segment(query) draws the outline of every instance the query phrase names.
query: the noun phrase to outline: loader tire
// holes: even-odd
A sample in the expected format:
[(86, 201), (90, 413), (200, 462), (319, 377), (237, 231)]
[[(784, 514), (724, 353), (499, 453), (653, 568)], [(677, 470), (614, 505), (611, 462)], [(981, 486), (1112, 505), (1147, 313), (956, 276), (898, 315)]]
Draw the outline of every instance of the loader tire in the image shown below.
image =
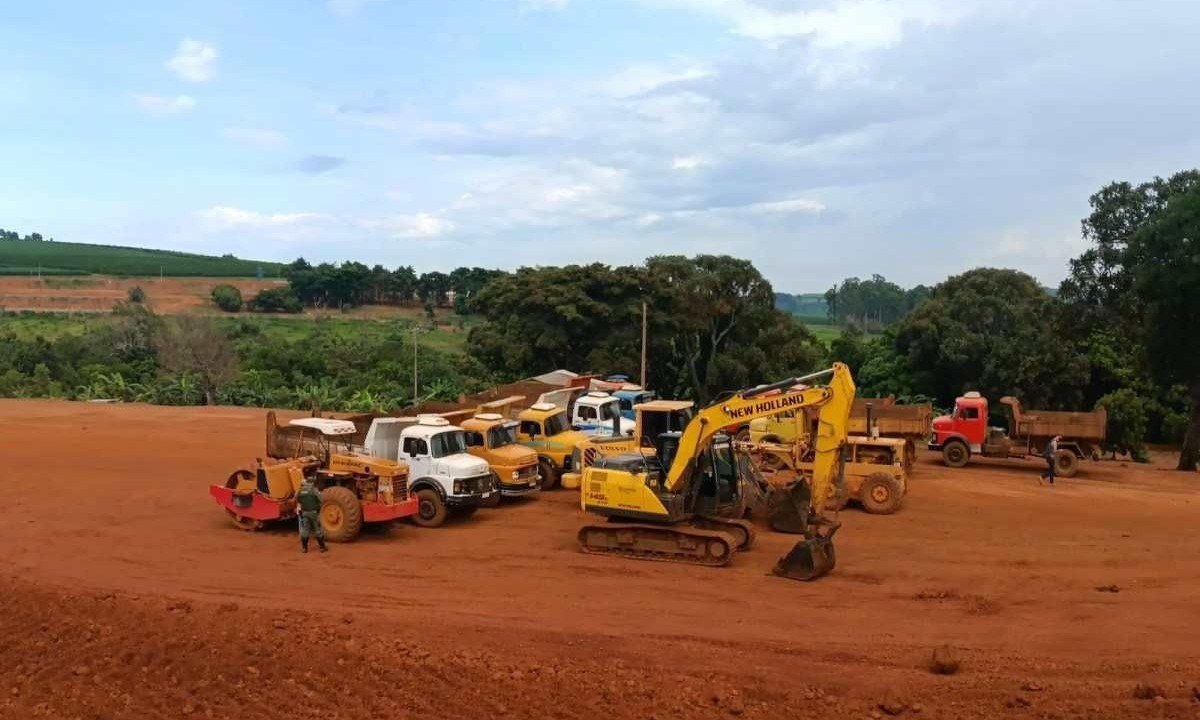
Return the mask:
[(560, 478), (560, 474), (551, 462), (544, 458), (539, 461), (539, 470), (541, 477), (541, 490), (544, 491), (552, 490), (559, 486)]
[(880, 472), (869, 475), (862, 483), (859, 494), (859, 500), (866, 512), (873, 514), (893, 514), (899, 509), (902, 498), (902, 491), (899, 483), (889, 474)]
[(426, 487), (417, 490), (415, 494), (418, 502), (418, 512), (412, 516), (415, 523), (420, 527), (435, 528), (441, 526), (447, 518), (448, 510), (438, 491), (431, 488)]
[(958, 440), (954, 440), (947, 443), (943, 449), (943, 460), (946, 465), (953, 468), (960, 468), (965, 466), (968, 462), (970, 454), (966, 444)]
[[(760, 461), (760, 466), (764, 469), (774, 472), (782, 470), (788, 465), (785, 460), (771, 452), (763, 452)], [(763, 443), (783, 444), (782, 440), (775, 436), (768, 436), (763, 438)]]
[(1056, 475), (1069, 478), (1075, 476), (1078, 470), (1079, 464), (1079, 460), (1072, 450), (1061, 449), (1057, 451), (1055, 456), (1056, 470)]
[(361, 504), (358, 497), (349, 488), (338, 486), (331, 486), (321, 492), (322, 502), (319, 518), (327, 540), (334, 542), (351, 542), (361, 533), (363, 521)]

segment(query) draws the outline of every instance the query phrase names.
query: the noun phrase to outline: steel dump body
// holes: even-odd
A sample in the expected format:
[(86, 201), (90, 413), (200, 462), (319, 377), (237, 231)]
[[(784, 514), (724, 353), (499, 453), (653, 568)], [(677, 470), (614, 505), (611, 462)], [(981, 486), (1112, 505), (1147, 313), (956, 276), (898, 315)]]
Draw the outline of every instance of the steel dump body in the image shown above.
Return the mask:
[[(321, 457), (324, 453), (320, 433), (308, 428), (278, 423), (274, 411), (269, 411), (267, 416), (266, 441), (267, 456), (276, 459), (286, 459), (306, 456)], [(366, 429), (355, 422), (357, 430), (354, 434), (338, 436), (337, 442), (356, 447), (361, 447), (366, 435)]]
[(1008, 406), (1010, 410), (1010, 422), (1009, 435), (1013, 438), (1027, 438), (1035, 443), (1039, 440), (1047, 440), (1056, 436), (1071, 440), (1098, 444), (1106, 438), (1107, 412), (1102, 407), (1090, 412), (1048, 411), (1039, 410), (1025, 411), (1016, 397), (1007, 396), (1000, 399), (1001, 403)]
[(932, 407), (930, 403), (916, 404), (895, 404), (893, 397), (883, 398), (858, 398), (853, 404), (848, 427), (850, 434), (866, 436), (870, 434), (867, 427), (868, 403), (870, 407), (871, 418), (880, 436), (903, 438), (915, 440), (923, 439), (930, 434), (932, 426)]

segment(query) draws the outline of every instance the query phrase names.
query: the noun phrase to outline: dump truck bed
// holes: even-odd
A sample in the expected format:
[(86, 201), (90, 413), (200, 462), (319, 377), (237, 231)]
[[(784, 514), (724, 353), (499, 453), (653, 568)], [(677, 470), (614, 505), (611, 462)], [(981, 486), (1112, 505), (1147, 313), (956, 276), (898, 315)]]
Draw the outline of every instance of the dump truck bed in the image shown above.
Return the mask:
[(852, 408), (848, 429), (852, 435), (867, 435), (867, 402), (871, 403), (871, 412), (873, 421), (881, 436), (923, 438), (930, 434), (932, 427), (932, 407), (930, 403), (906, 405), (892, 404), (891, 398), (866, 399), (862, 402), (856, 401)]
[(1049, 438), (1059, 435), (1066, 439), (1099, 442), (1106, 438), (1107, 411), (1103, 408), (1088, 412), (1024, 410), (1016, 398), (1010, 396), (1001, 398), (1000, 402), (1009, 406), (1011, 413), (1010, 437)]

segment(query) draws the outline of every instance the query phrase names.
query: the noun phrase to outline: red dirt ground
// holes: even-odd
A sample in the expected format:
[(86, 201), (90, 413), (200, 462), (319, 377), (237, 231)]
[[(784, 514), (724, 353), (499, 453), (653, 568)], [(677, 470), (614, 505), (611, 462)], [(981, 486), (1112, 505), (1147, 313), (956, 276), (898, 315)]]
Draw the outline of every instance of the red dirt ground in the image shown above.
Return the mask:
[[(725, 568), (711, 569), (586, 556), (575, 551), (574, 531), (583, 518), (574, 492), (560, 491), (494, 509), (432, 531), (401, 524), (322, 554), (299, 555), (291, 527), (249, 535), (231, 527), (205, 489), (261, 452), (264, 411), (228, 408), (191, 409), (0, 400), (8, 521), (0, 530), (0, 717), (175, 718), (277, 717), (826, 718), (912, 717), (917, 718), (1200, 718), (1192, 688), (1200, 684), (1200, 477), (1121, 463), (1086, 463), (1080, 476), (1051, 489), (1037, 484), (1037, 466), (988, 462), (953, 471), (923, 457), (901, 513), (886, 517), (845, 510), (835, 573), (814, 584), (769, 577), (767, 570), (795, 539), (762, 530), (759, 544)], [(934, 676), (926, 667), (933, 648), (952, 646), (963, 661), (959, 674)], [(1138, 682), (1156, 686), (1163, 699), (1134, 699)]]
[(142, 287), (156, 311), (167, 314), (173, 314), (212, 310), (211, 295), (212, 288), (219, 284), (231, 284), (238, 288), (247, 300), (262, 289), (278, 285), (283, 281), (271, 280), (208, 278), (120, 278), (100, 276), (48, 276), (40, 280), (34, 278), (9, 276), (0, 278), (0, 308), (11, 311), (25, 310), (63, 312), (108, 312), (116, 302), (126, 299), (128, 290), (136, 285)]

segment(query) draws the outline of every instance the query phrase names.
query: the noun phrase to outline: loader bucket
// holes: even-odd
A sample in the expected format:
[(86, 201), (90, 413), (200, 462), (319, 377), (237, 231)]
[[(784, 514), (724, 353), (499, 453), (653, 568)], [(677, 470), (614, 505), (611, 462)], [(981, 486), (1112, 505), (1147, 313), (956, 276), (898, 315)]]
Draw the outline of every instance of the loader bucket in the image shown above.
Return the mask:
[(789, 553), (778, 560), (772, 571), (775, 575), (801, 581), (812, 581), (824, 576), (834, 569), (836, 562), (834, 546), (830, 537), (816, 537), (798, 542)]

